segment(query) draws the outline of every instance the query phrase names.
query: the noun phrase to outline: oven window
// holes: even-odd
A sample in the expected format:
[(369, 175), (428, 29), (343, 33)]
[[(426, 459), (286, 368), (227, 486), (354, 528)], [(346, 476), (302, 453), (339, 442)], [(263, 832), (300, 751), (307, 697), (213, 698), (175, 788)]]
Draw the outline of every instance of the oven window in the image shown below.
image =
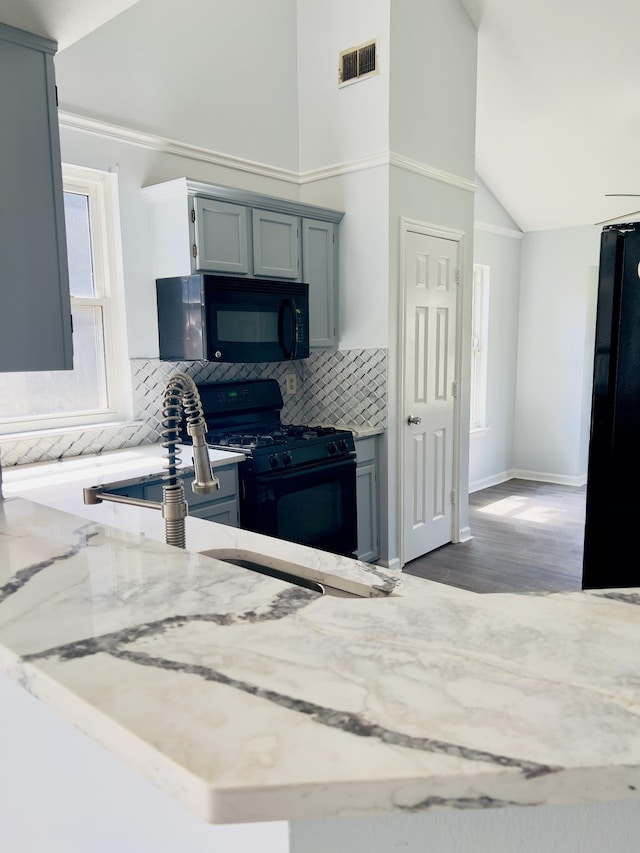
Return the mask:
[(217, 338), (219, 342), (260, 343), (278, 343), (278, 312), (270, 312), (265, 309), (258, 311), (246, 310), (224, 310), (218, 309), (216, 313), (217, 321)]
[(278, 536), (286, 540), (304, 544), (313, 542), (320, 537), (336, 532), (340, 532), (343, 526), (343, 516), (342, 483), (337, 480), (288, 493), (279, 497), (277, 505)]

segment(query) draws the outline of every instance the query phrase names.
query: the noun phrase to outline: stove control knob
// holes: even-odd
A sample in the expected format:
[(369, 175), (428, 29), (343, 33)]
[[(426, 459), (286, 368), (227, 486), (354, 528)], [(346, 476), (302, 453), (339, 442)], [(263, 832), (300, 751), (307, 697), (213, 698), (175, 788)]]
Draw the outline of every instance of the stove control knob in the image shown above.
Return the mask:
[(327, 450), (329, 455), (333, 455), (337, 452), (337, 448), (335, 444), (335, 443), (332, 442), (327, 445)]
[(285, 466), (290, 465), (292, 462), (292, 457), (290, 452), (286, 451), (282, 453), (282, 464)]
[(347, 442), (343, 439), (342, 439), (338, 441), (338, 448), (340, 452), (345, 452), (347, 449)]
[(274, 454), (269, 456), (268, 461), (269, 467), (273, 469), (279, 467), (280, 463), (280, 459), (278, 455)]

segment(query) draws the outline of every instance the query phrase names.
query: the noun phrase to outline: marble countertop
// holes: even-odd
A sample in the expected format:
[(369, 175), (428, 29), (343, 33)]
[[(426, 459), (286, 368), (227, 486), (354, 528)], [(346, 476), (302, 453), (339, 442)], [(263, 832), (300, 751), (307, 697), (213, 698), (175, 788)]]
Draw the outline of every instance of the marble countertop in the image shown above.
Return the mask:
[[(115, 512), (101, 521), (95, 513), (108, 507), (50, 506), (42, 490), (14, 486), (9, 475), (0, 514), (0, 669), (203, 820), (217, 823), (392, 812), (411, 813), (436, 807), (482, 808), (638, 797), (640, 790), (640, 590), (626, 590), (516, 595), (479, 595), (189, 517), (186, 551), (166, 546), (155, 532), (131, 530), (130, 507), (110, 504)], [(199, 554), (214, 549), (219, 556), (266, 554), (272, 566), (300, 565), (302, 573), (364, 596), (323, 595)], [(95, 484), (94, 470), (89, 468), (86, 485)]]

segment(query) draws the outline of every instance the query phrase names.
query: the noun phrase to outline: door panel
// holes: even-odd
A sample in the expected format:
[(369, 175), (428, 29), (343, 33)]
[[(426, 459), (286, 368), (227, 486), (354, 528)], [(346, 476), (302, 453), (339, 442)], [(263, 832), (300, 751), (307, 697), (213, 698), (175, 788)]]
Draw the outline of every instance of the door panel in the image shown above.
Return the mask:
[(403, 548), (405, 563), (452, 540), (453, 529), (453, 487), (455, 399), (454, 395), (457, 297), (458, 241), (407, 230), (405, 244), (405, 330), (404, 424), (404, 493)]

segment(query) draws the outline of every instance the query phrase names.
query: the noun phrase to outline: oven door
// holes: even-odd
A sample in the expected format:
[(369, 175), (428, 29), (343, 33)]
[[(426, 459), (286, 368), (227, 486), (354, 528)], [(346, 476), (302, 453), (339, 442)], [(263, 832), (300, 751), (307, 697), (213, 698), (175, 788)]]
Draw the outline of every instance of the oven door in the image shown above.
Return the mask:
[(243, 465), (239, 465), (241, 485), (240, 516), (242, 528), (338, 554), (353, 556), (357, 546), (356, 485), (356, 464), (354, 456), (305, 467), (256, 475), (242, 472)]

